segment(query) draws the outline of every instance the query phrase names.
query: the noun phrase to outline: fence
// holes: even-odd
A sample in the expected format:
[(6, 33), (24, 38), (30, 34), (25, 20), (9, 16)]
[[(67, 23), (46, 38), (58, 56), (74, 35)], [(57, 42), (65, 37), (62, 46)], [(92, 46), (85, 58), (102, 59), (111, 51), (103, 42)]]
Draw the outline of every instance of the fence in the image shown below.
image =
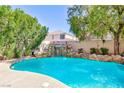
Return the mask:
[[(90, 52), (90, 48), (97, 48), (98, 47), (99, 48), (104, 47), (109, 49), (109, 53), (114, 53), (114, 44), (113, 40), (109, 40), (105, 41), (104, 45), (103, 42), (100, 40), (91, 40), (89, 41), (88, 39), (87, 41), (83, 41), (79, 43), (73, 44), (75, 48), (76, 49), (83, 48), (85, 51)], [(121, 40), (120, 43), (120, 53), (124, 52), (124, 40)]]

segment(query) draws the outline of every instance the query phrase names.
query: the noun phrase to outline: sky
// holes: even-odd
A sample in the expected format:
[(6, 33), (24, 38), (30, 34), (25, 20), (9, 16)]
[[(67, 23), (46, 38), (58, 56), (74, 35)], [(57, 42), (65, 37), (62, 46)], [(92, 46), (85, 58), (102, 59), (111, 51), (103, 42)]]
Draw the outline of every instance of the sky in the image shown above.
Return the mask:
[(61, 30), (59, 31), (69, 32), (69, 26), (67, 22), (67, 17), (68, 19), (67, 14), (67, 10), (69, 6), (61, 5), (20, 5), (22, 6), (18, 5), (19, 6), (15, 5), (17, 6), (12, 6), (13, 9), (19, 8), (23, 10), (27, 13), (33, 16), (34, 17), (36, 17), (41, 25), (45, 25), (45, 26), (49, 27), (49, 31), (56, 31)]

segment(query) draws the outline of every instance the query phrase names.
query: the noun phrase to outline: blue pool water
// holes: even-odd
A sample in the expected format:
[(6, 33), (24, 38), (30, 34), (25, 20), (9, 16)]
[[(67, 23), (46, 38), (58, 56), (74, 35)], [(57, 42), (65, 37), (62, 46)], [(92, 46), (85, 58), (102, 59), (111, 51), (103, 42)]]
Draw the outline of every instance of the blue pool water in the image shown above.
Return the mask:
[(22, 62), (14, 63), (16, 64), (11, 65), (11, 68), (15, 70), (27, 71), (34, 72), (47, 75), (52, 77), (58, 80), (71, 87), (76, 88), (119, 88), (124, 87), (124, 65), (119, 64), (112, 62), (100, 62), (92, 60), (77, 58), (56, 57), (55, 57), (51, 57), (53, 58), (38, 58), (34, 59), (22, 60)]

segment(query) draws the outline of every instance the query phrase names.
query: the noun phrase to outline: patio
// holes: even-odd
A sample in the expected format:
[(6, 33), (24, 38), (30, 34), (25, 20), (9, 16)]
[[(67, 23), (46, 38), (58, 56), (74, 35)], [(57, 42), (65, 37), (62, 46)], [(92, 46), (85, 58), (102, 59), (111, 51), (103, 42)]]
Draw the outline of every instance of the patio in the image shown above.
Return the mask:
[(10, 69), (10, 65), (12, 64), (6, 63), (0, 63), (0, 74), (1, 72), (0, 76), (0, 80), (1, 78), (0, 83), (0, 87), (5, 87), (20, 88), (62, 88), (67, 87), (67, 86), (60, 82), (52, 78), (45, 75), (38, 74), (29, 72), (15, 71)]

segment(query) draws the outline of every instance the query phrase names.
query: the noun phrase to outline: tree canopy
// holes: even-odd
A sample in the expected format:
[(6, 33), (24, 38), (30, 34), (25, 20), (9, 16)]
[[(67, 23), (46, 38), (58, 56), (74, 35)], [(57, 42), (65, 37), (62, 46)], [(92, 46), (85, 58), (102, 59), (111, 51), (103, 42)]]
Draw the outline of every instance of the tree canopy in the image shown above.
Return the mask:
[(0, 54), (6, 56), (8, 58), (16, 57), (20, 57), (21, 56), (23, 51), (21, 50), (25, 49), (24, 55), (30, 55), (32, 50), (38, 47), (39, 45), (45, 37), (47, 35), (48, 29), (46, 26), (42, 26), (38, 21), (36, 17), (32, 17), (32, 16), (26, 13), (22, 10), (20, 9), (16, 9), (14, 10), (10, 7), (12, 6), (0, 6), (0, 51), (1, 49)]
[(87, 20), (88, 22), (87, 18), (88, 12), (88, 6), (75, 6), (77, 5), (74, 6), (69, 8), (67, 12), (68, 14), (68, 20), (67, 20), (70, 25), (70, 31), (74, 33), (79, 39), (79, 40), (83, 40), (86, 39), (88, 27)]
[(124, 37), (124, 6), (118, 5), (115, 6), (112, 5), (108, 6), (74, 6), (69, 8), (68, 11), (68, 22), (70, 25), (70, 29), (80, 40), (84, 40), (86, 38), (83, 38), (89, 35), (94, 36), (98, 38), (105, 39), (108, 34), (113, 36), (114, 42), (114, 50), (115, 54), (119, 54), (119, 47), (120, 43), (118, 42), (121, 40), (119, 39)]

